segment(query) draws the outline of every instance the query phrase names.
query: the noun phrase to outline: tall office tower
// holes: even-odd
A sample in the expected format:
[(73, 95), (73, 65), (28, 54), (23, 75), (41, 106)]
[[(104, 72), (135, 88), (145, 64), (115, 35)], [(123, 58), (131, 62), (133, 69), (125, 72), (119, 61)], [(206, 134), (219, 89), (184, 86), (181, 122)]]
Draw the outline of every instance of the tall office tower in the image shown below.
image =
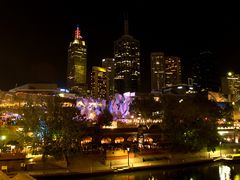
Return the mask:
[(229, 72), (225, 78), (224, 76), (221, 80), (222, 93), (228, 96), (228, 101), (231, 102), (236, 102), (240, 100), (240, 74), (235, 74), (231, 72)]
[(115, 75), (115, 90), (120, 93), (128, 92), (128, 91), (132, 92), (139, 91), (140, 81), (140, 42), (128, 34), (128, 22), (127, 18), (125, 18), (124, 23), (124, 35), (114, 42), (114, 56), (116, 64)]
[(102, 67), (106, 68), (107, 77), (109, 82), (109, 96), (114, 96), (115, 92), (114, 80), (115, 74), (115, 59), (113, 58), (104, 58), (106, 59), (102, 59)]
[(156, 91), (160, 91), (164, 86), (165, 88), (165, 64), (164, 53), (162, 52), (153, 52), (155, 53), (151, 53), (151, 90), (152, 92)]
[(99, 67), (95, 66), (92, 67), (91, 80), (91, 93), (92, 97), (98, 99), (96, 98), (103, 99), (108, 99), (109, 97), (109, 90), (108, 92), (109, 87), (107, 75), (106, 71), (107, 72), (106, 68)]
[(180, 58), (176, 56), (165, 56), (163, 52), (155, 52), (151, 53), (151, 88), (152, 92), (157, 91), (161, 91), (163, 88), (168, 87), (169, 87), (180, 84), (181, 82), (181, 65)]
[(193, 85), (195, 86), (197, 90), (201, 91), (206, 90), (215, 91), (219, 91), (220, 81), (220, 79), (216, 69), (216, 65), (214, 61), (215, 61), (215, 57), (213, 53), (209, 51), (202, 51), (198, 56), (193, 59), (192, 72)]
[(166, 87), (170, 87), (174, 85), (177, 85), (181, 83), (181, 65), (180, 58), (176, 56), (165, 56), (165, 85)]
[(70, 91), (82, 94), (85, 94), (87, 87), (86, 81), (87, 63), (87, 50), (85, 42), (81, 37), (79, 27), (77, 27), (75, 31), (75, 34), (74, 41), (70, 42), (69, 48), (68, 51), (68, 60), (67, 79), (67, 84)]

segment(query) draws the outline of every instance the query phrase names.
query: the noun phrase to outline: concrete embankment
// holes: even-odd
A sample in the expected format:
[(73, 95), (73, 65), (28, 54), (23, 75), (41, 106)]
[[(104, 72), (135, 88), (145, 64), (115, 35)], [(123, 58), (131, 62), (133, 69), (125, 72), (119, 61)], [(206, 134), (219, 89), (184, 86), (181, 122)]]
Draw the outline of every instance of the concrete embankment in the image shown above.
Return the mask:
[[(40, 161), (35, 164), (28, 169), (21, 170), (38, 179), (44, 179), (50, 177), (62, 177), (66, 176), (77, 177), (89, 177), (108, 174), (115, 173), (127, 172), (132, 171), (137, 171), (149, 169), (156, 169), (173, 168), (187, 166), (191, 166), (206, 163), (213, 163), (218, 154), (201, 153), (189, 154), (177, 154), (162, 153), (154, 154), (150, 153), (144, 154), (139, 154), (135, 155), (129, 154), (129, 160), (127, 155), (125, 158), (115, 159), (111, 159), (111, 161), (104, 161), (104, 156), (101, 154), (90, 154), (80, 155), (75, 157), (71, 159), (71, 164), (67, 167), (64, 161), (55, 161), (54, 159), (50, 159), (43, 163)], [(13, 175), (19, 172), (8, 172), (9, 175)]]
[(213, 158), (199, 157), (192, 158), (194, 157), (181, 156), (182, 158), (179, 157), (178, 159), (167, 159), (155, 161), (148, 161), (140, 162), (128, 165), (129, 164), (123, 164), (117, 165), (110, 167), (97, 162), (98, 161), (91, 162), (91, 158), (90, 160), (89, 158), (87, 162), (84, 158), (85, 161), (77, 161), (71, 165), (70, 165), (68, 169), (42, 170), (44, 171), (29, 171), (30, 175), (37, 178), (38, 179), (43, 179), (47, 177), (59, 177), (63, 178), (64, 176), (79, 177), (90, 177), (103, 175), (115, 173), (128, 172), (138, 171), (150, 169), (157, 169), (174, 168), (186, 166), (193, 166), (202, 164), (207, 163), (214, 163)]

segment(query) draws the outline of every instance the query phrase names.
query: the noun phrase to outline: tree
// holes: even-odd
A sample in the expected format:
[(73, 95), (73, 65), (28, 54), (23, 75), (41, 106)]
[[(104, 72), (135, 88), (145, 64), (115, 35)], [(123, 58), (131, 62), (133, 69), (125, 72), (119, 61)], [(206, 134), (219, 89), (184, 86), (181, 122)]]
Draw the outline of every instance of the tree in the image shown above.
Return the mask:
[(163, 121), (165, 133), (167, 134), (170, 141), (172, 145), (172, 150), (185, 151), (185, 152), (194, 151), (198, 151), (205, 147), (206, 147), (210, 150), (214, 151), (216, 146), (219, 144), (219, 136), (217, 132), (217, 128), (216, 123), (217, 119), (221, 116), (219, 107), (217, 106), (215, 102), (209, 101), (204, 96), (200, 95), (194, 95), (192, 96), (167, 96), (163, 97), (164, 109), (164, 121)]
[(40, 98), (39, 97), (36, 101), (36, 97), (32, 97), (30, 94), (26, 99), (27, 99), (27, 103), (21, 108), (19, 109), (19, 113), (22, 117), (17, 123), (18, 126), (23, 127), (23, 131), (21, 133), (21, 138), (22, 136), (20, 143), (24, 146), (26, 147), (27, 145), (32, 146), (33, 150), (38, 147), (42, 147), (42, 145), (44, 141), (44, 137), (42, 137), (42, 133), (41, 122), (45, 119), (46, 113), (45, 115), (45, 110), (44, 99)]
[[(49, 111), (46, 121), (46, 124), (48, 128), (48, 134), (46, 137), (46, 142), (44, 148), (47, 154), (51, 154), (58, 157), (64, 156), (68, 166), (70, 162), (68, 158), (82, 150), (81, 149), (81, 139), (86, 135), (87, 125), (86, 119), (81, 115), (79, 110), (74, 106), (75, 102), (74, 100), (66, 99), (67, 98), (54, 97), (53, 103), (50, 103), (50, 106), (48, 107)], [(64, 105), (66, 103), (74, 105), (65, 107)]]
[(109, 111), (107, 107), (106, 107), (98, 117), (97, 120), (97, 125), (101, 127), (104, 126), (109, 126), (111, 125), (113, 120), (113, 116)]
[(220, 112), (222, 117), (220, 117), (224, 119), (224, 124), (223, 124), (224, 126), (233, 125), (233, 115), (234, 111), (238, 111), (239, 107), (239, 105), (237, 101), (236, 104), (233, 108), (233, 105), (229, 103), (220, 103), (218, 104), (220, 108)]
[[(52, 155), (59, 158), (63, 156), (69, 166), (69, 156), (73, 155), (81, 150), (81, 138), (85, 135), (87, 127), (86, 121), (81, 115), (79, 111), (74, 105), (75, 104), (74, 100), (59, 97), (55, 96), (48, 96), (38, 99), (42, 103), (28, 103), (23, 109), (24, 115), (22, 120), (22, 124), (26, 133), (30, 131), (32, 134), (32, 143), (42, 148), (43, 156), (43, 161), (47, 154)], [(68, 106), (65, 105), (68, 104)]]
[(0, 126), (0, 150), (1, 148), (3, 152), (4, 151), (6, 150), (6, 145), (16, 143), (13, 145), (17, 145), (16, 148), (16, 149), (21, 147), (20, 146), (16, 141), (18, 141), (20, 138), (19, 134), (12, 128), (8, 126)]
[[(149, 96), (151, 97), (149, 97), (142, 99), (135, 99), (132, 104), (131, 103), (130, 110), (131, 112), (136, 114), (141, 113), (142, 117), (146, 119), (151, 118), (151, 119), (158, 118), (160, 117), (154, 116), (152, 112), (161, 111), (161, 108), (162, 109), (160, 101), (155, 101), (153, 97)], [(160, 113), (159, 114), (160, 116)]]

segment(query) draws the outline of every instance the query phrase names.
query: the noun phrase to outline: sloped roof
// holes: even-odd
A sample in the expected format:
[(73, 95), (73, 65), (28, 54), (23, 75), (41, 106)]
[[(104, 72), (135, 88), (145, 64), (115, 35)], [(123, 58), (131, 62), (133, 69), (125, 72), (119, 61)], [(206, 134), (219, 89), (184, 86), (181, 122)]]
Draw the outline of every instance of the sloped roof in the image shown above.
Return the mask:
[(24, 85), (20, 86), (19, 86), (13, 89), (9, 90), (11, 92), (35, 92), (33, 91), (38, 92), (50, 92), (57, 91), (58, 86), (56, 85), (58, 84), (51, 83), (53, 84), (43, 83), (31, 83), (27, 84)]

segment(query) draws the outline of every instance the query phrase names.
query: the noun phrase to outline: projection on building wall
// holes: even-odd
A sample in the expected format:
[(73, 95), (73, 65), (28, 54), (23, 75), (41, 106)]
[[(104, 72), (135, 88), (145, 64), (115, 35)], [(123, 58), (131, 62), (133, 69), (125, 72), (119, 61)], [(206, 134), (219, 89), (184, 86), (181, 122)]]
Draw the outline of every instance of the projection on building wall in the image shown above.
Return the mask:
[(116, 94), (114, 98), (113, 99), (109, 101), (97, 99), (87, 98), (78, 98), (76, 103), (82, 115), (86, 115), (84, 116), (89, 120), (96, 120), (97, 116), (107, 107), (112, 114), (113, 114), (114, 120), (128, 118), (130, 114), (129, 111), (130, 104), (131, 104), (135, 95), (135, 93), (130, 93), (128, 92), (123, 94)]

